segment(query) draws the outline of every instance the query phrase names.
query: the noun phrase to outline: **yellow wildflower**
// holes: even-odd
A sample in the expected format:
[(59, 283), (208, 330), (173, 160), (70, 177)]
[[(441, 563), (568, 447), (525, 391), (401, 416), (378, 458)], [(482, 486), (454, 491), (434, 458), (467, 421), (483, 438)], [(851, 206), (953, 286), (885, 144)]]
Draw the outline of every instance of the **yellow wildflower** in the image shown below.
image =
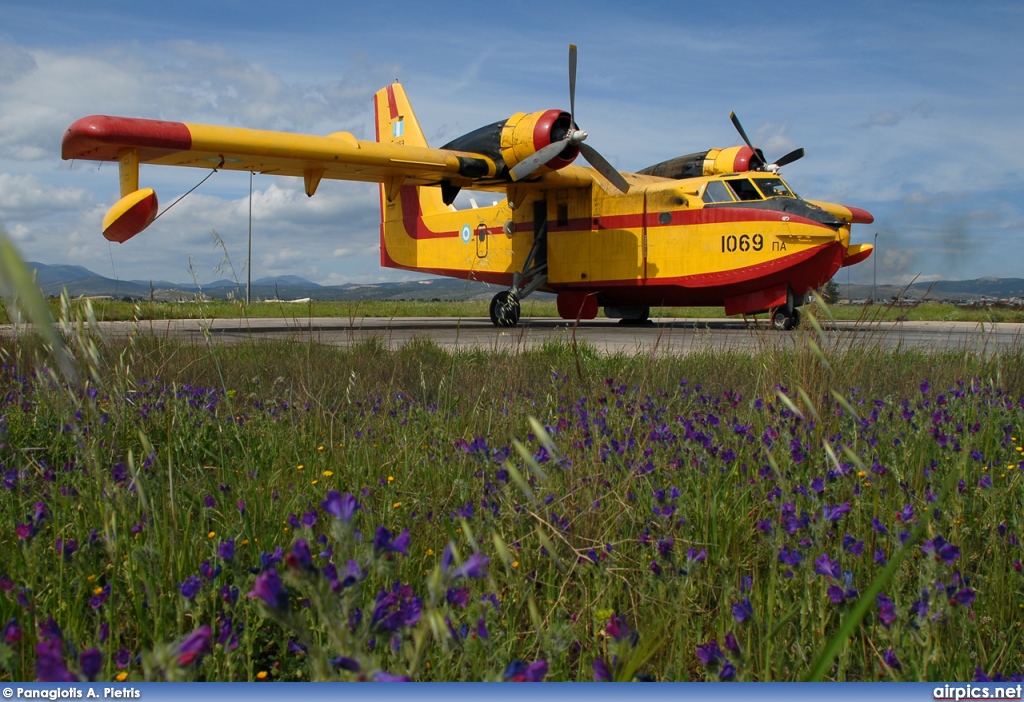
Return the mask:
[(259, 680), (265, 680), (268, 676), (268, 672), (266, 671), (259, 671), (255, 677)]
[(127, 671), (120, 671), (115, 677), (115, 682), (123, 682), (127, 679), (128, 675)]

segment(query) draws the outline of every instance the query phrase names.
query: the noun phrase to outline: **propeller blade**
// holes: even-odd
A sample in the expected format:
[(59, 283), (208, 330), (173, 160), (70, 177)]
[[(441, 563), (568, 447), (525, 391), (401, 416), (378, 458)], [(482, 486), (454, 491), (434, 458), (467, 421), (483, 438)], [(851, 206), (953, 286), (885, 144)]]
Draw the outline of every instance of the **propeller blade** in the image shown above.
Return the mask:
[(802, 147), (788, 153), (779, 159), (773, 164), (776, 168), (780, 168), (802, 158), (805, 154), (804, 150)]
[[(569, 83), (570, 111), (571, 119), (574, 119), (574, 105), (576, 81), (577, 55), (577, 47), (573, 44), (569, 44)], [(572, 121), (571, 128), (575, 128), (575, 123)]]
[(546, 146), (533, 153), (530, 157), (519, 163), (510, 170), (510, 175), (514, 181), (520, 180), (530, 175), (537, 169), (544, 165), (553, 159), (566, 148), (572, 137), (570, 132), (570, 136)]
[(752, 144), (734, 111), (730, 113), (730, 118), (735, 128), (745, 143), (754, 153), (753, 159), (754, 158), (760, 161), (762, 166), (765, 165), (764, 160), (760, 157), (759, 152)]
[(594, 149), (585, 143), (580, 143), (579, 148), (582, 155), (601, 175), (620, 191), (624, 193), (628, 192), (630, 185), (620, 173), (602, 156)]

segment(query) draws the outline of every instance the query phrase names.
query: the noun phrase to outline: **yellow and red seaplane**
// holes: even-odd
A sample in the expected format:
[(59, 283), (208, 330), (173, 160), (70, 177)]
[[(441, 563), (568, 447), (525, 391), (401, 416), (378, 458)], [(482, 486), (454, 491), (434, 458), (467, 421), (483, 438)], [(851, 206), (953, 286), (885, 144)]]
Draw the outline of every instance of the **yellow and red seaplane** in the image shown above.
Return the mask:
[[(103, 218), (104, 237), (122, 243), (144, 230), (158, 214), (155, 191), (139, 187), (140, 164), (236, 170), (303, 178), (306, 194), (312, 198), (323, 178), (380, 183), (380, 250), (381, 266), (490, 283), (504, 287), (492, 300), (489, 317), (496, 326), (515, 326), (520, 319), (520, 301), (537, 290), (556, 293), (558, 311), (563, 319), (590, 320), (603, 308), (605, 316), (629, 322), (646, 322), (652, 306), (724, 306), (727, 315), (769, 312), (774, 327), (787, 330), (799, 324), (799, 310), (808, 292), (822, 286), (841, 268), (867, 259), (871, 245), (850, 243), (851, 224), (874, 221), (866, 210), (799, 198), (781, 177), (778, 169), (804, 156), (800, 148), (770, 163), (751, 143), (735, 115), (730, 116), (744, 144), (674, 158), (633, 173), (620, 173), (588, 143), (575, 121), (576, 46), (569, 46), (569, 112), (559, 109), (517, 114), (468, 133), (439, 148), (429, 147), (402, 85), (396, 82), (375, 93), (376, 141), (362, 141), (345, 132), (318, 136), (123, 117), (91, 116), (74, 121), (63, 137), (62, 158), (119, 162), (121, 198)], [(503, 197), (492, 206), (457, 209), (453, 203), (463, 189), (500, 193)], [(574, 163), (581, 155), (593, 168)]]

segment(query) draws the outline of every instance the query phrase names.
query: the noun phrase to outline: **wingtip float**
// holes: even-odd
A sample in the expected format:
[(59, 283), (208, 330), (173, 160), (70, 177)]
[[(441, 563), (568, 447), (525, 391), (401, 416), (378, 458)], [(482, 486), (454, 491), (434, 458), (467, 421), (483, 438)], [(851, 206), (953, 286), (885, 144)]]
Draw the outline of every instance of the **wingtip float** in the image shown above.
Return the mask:
[[(576, 47), (569, 54), (569, 108), (520, 113), (468, 133), (439, 148), (429, 147), (402, 85), (394, 82), (373, 95), (376, 140), (365, 141), (343, 132), (322, 136), (97, 115), (75, 121), (63, 138), (63, 158), (119, 162), (120, 198), (104, 218), (103, 233), (108, 240), (124, 242), (148, 227), (158, 214), (154, 190), (139, 187), (139, 165), (148, 164), (238, 170), (301, 178), (311, 198), (322, 178), (380, 183), (382, 266), (491, 283), (506, 287), (493, 298), (489, 317), (496, 326), (513, 326), (519, 322), (521, 300), (539, 289), (558, 295), (558, 312), (564, 319), (592, 320), (602, 307), (607, 317), (643, 323), (654, 306), (723, 306), (730, 315), (768, 312), (775, 329), (795, 328), (808, 292), (823, 285), (841, 268), (869, 258), (872, 246), (850, 242), (851, 225), (873, 223), (874, 217), (864, 209), (802, 199), (792, 191), (778, 171), (805, 156), (800, 147), (771, 162), (748, 138), (735, 113), (729, 116), (743, 144), (676, 157), (634, 173), (621, 173), (585, 141), (587, 134), (576, 125)], [(459, 210), (452, 204), (463, 189), (504, 194), (490, 206)]]

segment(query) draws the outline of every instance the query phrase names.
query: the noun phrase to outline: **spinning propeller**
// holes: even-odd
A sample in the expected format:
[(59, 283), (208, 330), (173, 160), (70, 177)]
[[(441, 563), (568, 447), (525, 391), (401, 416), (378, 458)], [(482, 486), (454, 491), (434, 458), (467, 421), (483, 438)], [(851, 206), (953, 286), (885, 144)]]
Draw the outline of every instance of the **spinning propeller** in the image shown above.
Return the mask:
[(570, 126), (563, 138), (542, 148), (512, 168), (510, 172), (512, 179), (518, 181), (528, 176), (537, 169), (555, 158), (569, 146), (575, 146), (587, 162), (615, 187), (622, 192), (627, 192), (630, 186), (623, 176), (602, 156), (595, 149), (584, 143), (588, 135), (586, 132), (578, 129), (574, 119), (574, 109), (577, 59), (577, 46), (570, 44), (569, 55)]
[(753, 155), (751, 159), (751, 165), (753, 170), (759, 170), (777, 172), (780, 168), (801, 158), (805, 155), (804, 148), (798, 148), (788, 153), (771, 164), (767, 163), (761, 151), (753, 146), (746, 134), (735, 112), (730, 112), (730, 118), (734, 126), (748, 147), (753, 151)]

